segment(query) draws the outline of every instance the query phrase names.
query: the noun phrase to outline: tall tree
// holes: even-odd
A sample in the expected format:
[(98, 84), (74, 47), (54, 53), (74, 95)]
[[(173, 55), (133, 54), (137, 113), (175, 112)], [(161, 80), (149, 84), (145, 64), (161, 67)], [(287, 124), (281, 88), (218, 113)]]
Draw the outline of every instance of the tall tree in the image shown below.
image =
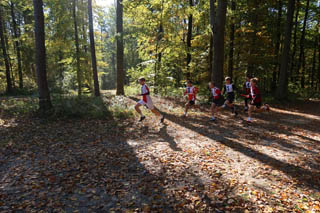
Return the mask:
[(318, 45), (318, 37), (315, 37), (314, 48), (312, 63), (312, 68), (310, 78), (311, 84), (311, 88), (314, 89), (314, 83), (315, 79), (313, 78), (315, 78), (316, 64), (317, 47)]
[(277, 79), (279, 71), (280, 65), (280, 51), (281, 33), (281, 29), (282, 11), (282, 0), (278, 0), (278, 12), (277, 21), (276, 40), (275, 49), (274, 68), (272, 78), (271, 91), (275, 91), (277, 83)]
[(94, 33), (93, 24), (92, 5), (92, 0), (88, 0), (88, 8), (89, 26), (89, 30), (90, 42), (91, 52), (92, 66), (93, 70), (94, 88), (94, 93), (96, 97), (100, 96), (99, 84), (98, 77), (97, 69), (96, 54), (95, 48)]
[(5, 41), (4, 32), (4, 28), (2, 14), (2, 8), (0, 4), (0, 33), (1, 43), (3, 55), (4, 61), (5, 63), (6, 73), (7, 89), (7, 93), (12, 93), (12, 85), (10, 73), (10, 68), (9, 61), (8, 57), (7, 52)]
[(123, 9), (122, 0), (117, 0), (116, 11), (116, 20), (117, 40), (117, 90), (116, 94), (119, 95), (124, 95), (124, 66), (123, 68), (124, 62), (124, 56), (123, 37)]
[(291, 60), (290, 73), (291, 79), (294, 80), (295, 78), (294, 74), (295, 66), (295, 58), (297, 47), (297, 36), (298, 24), (299, 26), (298, 20), (300, 8), (300, 0), (297, 0), (296, 3), (297, 7), (296, 5), (295, 23), (294, 21), (295, 25), (293, 39), (293, 44)]
[(82, 86), (80, 65), (80, 53), (79, 42), (78, 27), (77, 14), (76, 16), (77, 8), (77, 0), (73, 0), (73, 10), (74, 28), (75, 45), (76, 47), (76, 61), (77, 75), (78, 91), (78, 95), (81, 96), (82, 90), (81, 91)]
[[(191, 46), (192, 34), (193, 22), (193, 18), (192, 11), (189, 15), (188, 20), (188, 25), (187, 42), (187, 67), (188, 72), (187, 74), (189, 79), (190, 75), (189, 64), (190, 64), (191, 60)], [(193, 0), (189, 0), (189, 6), (192, 7), (193, 7), (194, 3)]]
[(231, 5), (231, 9), (233, 13), (232, 15), (230, 27), (230, 40), (228, 64), (228, 76), (232, 78), (233, 78), (233, 66), (234, 48), (235, 30), (235, 22), (234, 18), (235, 14), (234, 13), (236, 9), (236, 2), (233, 0), (232, 0)]
[(11, 0), (11, 4), (10, 7), (13, 29), (14, 36), (15, 40), (15, 44), (17, 56), (18, 71), (19, 79), (19, 88), (22, 89), (23, 87), (23, 80), (22, 65), (21, 58), (20, 43), (19, 38), (20, 36), (18, 32), (16, 19), (15, 14), (15, 6), (13, 2)]
[(301, 72), (300, 71), (301, 65), (304, 67), (302, 67), (301, 78), (301, 87), (304, 88), (305, 80), (305, 72), (304, 74), (305, 66), (305, 54), (304, 47), (305, 39), (306, 29), (307, 21), (309, 10), (310, 0), (307, 0), (307, 3), (305, 9), (305, 13), (303, 25), (301, 37), (300, 42), (300, 50), (298, 64), (297, 69), (297, 73)]
[(285, 30), (285, 34), (284, 45), (282, 53), (281, 62), (280, 76), (279, 83), (279, 87), (277, 88), (276, 97), (279, 99), (283, 99), (287, 97), (288, 87), (288, 68), (290, 49), (291, 37), (293, 21), (294, 10), (295, 4), (295, 0), (289, 0), (288, 3), (287, 18)]
[(249, 16), (249, 22), (252, 27), (252, 30), (249, 31), (249, 38), (250, 42), (249, 51), (248, 57), (249, 56), (248, 60), (247, 69), (247, 74), (253, 76), (255, 75), (256, 70), (256, 66), (257, 46), (257, 42), (258, 22), (258, 18), (259, 18), (258, 14), (258, 10), (260, 6), (261, 6), (257, 0), (247, 0), (248, 7), (250, 11)]
[(209, 76), (210, 80), (212, 79), (213, 69), (213, 41), (214, 33), (215, 11), (215, 0), (210, 0), (210, 18), (210, 27), (211, 31), (210, 38), (209, 57)]
[(37, 79), (39, 95), (39, 105), (40, 111), (44, 112), (52, 108), (49, 89), (48, 87), (46, 69), (46, 58), (45, 35), (44, 15), (43, 10), (43, 4), (42, 0), (33, 0), (34, 10), (34, 17), (35, 21), (34, 25), (35, 29), (35, 37), (36, 59), (36, 65)]
[(218, 0), (217, 12), (217, 16), (214, 28), (214, 36), (213, 43), (214, 51), (213, 66), (212, 81), (214, 81), (217, 86), (217, 87), (221, 88), (223, 84), (224, 61), (224, 38), (225, 28), (226, 18), (227, 0)]

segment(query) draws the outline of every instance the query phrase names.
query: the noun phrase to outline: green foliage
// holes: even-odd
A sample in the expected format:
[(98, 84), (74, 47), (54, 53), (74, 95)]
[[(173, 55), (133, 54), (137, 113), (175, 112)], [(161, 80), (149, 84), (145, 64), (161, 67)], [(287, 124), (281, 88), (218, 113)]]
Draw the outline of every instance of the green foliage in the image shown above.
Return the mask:
[[(148, 84), (153, 91), (161, 95), (178, 96), (185, 80), (189, 78), (200, 85), (200, 94), (203, 86), (205, 96), (206, 84), (210, 77), (210, 63), (209, 52), (211, 33), (209, 21), (209, 1), (195, 1), (194, 7), (189, 5), (189, 1), (167, 0), (135, 1), (123, 0), (124, 10), (124, 48), (125, 60), (124, 65), (126, 72), (125, 81), (127, 85), (135, 84), (138, 77), (143, 76), (148, 79)], [(259, 87), (267, 93), (273, 94), (273, 73), (277, 75), (275, 84), (278, 84), (279, 63), (281, 51), (277, 52), (278, 32), (280, 32), (280, 50), (283, 44), (283, 30), (285, 25), (287, 6), (286, 2), (282, 2), (282, 15), (279, 20), (278, 1), (270, 1), (264, 0), (256, 4), (252, 1), (238, 0), (234, 12), (228, 4), (225, 43), (225, 60), (224, 69), (227, 76), (229, 53), (231, 45), (230, 35), (232, 22), (235, 24), (235, 32), (233, 62), (233, 76), (236, 84), (241, 86), (248, 71), (260, 79)], [(67, 93), (78, 88), (76, 69), (74, 32), (72, 10), (72, 1), (66, 0), (44, 0), (47, 59), (47, 73), (50, 90), (56, 93)], [(13, 83), (14, 88), (18, 86), (18, 71), (15, 42), (20, 42), (22, 57), (23, 78), (27, 88), (22, 91), (29, 90), (33, 91), (36, 86), (34, 38), (33, 28), (34, 24), (32, 0), (1, 1), (3, 13), (7, 51), (10, 58)], [(319, 43), (319, 16), (320, 12), (317, 0), (310, 0), (309, 14), (307, 18), (306, 32), (304, 46), (305, 67), (297, 71), (297, 62), (299, 58), (303, 22), (305, 11), (306, 1), (300, 1), (297, 26), (296, 39), (296, 45), (291, 44), (291, 55), (295, 46), (296, 52), (290, 63), (289, 92), (305, 97), (314, 96), (316, 90), (320, 88), (318, 49)], [(98, 70), (102, 90), (114, 89), (116, 85), (116, 11), (114, 6), (103, 8), (94, 4), (95, 35)], [(82, 85), (84, 91), (93, 88), (89, 46), (88, 29), (87, 2), (78, 0), (76, 13), (77, 17), (80, 48), (80, 62)], [(15, 39), (12, 33), (12, 23), (10, 11), (10, 2), (15, 4), (14, 10), (20, 34), (19, 39)], [(4, 60), (0, 60), (0, 93), (4, 93), (6, 88)], [(193, 19), (191, 48), (187, 48), (188, 18), (191, 14)], [(187, 53), (191, 54), (191, 62), (187, 67)], [(306, 85), (302, 87), (300, 81), (305, 77)], [(314, 51), (316, 47), (315, 63), (314, 61)]]
[(27, 114), (31, 112), (35, 112), (38, 107), (38, 99), (35, 97), (27, 97), (17, 98), (3, 97), (5, 98), (0, 98), (0, 107), (3, 113), (17, 116)]

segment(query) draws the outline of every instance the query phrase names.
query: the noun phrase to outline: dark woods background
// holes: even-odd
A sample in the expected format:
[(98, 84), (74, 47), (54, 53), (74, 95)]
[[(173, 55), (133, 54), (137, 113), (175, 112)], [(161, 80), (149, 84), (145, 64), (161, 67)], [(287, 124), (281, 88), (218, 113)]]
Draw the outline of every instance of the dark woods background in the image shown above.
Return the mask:
[[(319, 96), (320, 84), (320, 2), (316, 0), (209, 0), (190, 0), (186, 1), (166, 0), (116, 1), (116, 5), (105, 8), (99, 7), (94, 1), (80, 0), (43, 0), (44, 25), (34, 25), (39, 16), (35, 16), (35, 8), (41, 9), (42, 0), (3, 0), (0, 4), (1, 53), (0, 68), (0, 93), (22, 94), (41, 91), (46, 89), (43, 85), (37, 90), (39, 82), (48, 81), (48, 92), (42, 93), (44, 99), (50, 99), (50, 93), (72, 93), (76, 91), (79, 96), (91, 92), (98, 96), (99, 89), (106, 90), (117, 88), (118, 95), (130, 90), (130, 85), (135, 86), (137, 77), (144, 75), (156, 93), (167, 95), (175, 95), (188, 77), (198, 84), (204, 85), (210, 80), (214, 80), (220, 87), (224, 76), (231, 76), (237, 85), (242, 85), (247, 74), (260, 78), (259, 86), (265, 93), (281, 99), (291, 96), (312, 98)], [(39, 38), (37, 34), (41, 27), (45, 33), (45, 57), (36, 60), (36, 52), (41, 50), (35, 46)], [(92, 26), (89, 19), (93, 13)], [(45, 73), (46, 78), (42, 75), (37, 72)], [(38, 65), (43, 62), (45, 66)], [(127, 91), (123, 89), (126, 84)]]

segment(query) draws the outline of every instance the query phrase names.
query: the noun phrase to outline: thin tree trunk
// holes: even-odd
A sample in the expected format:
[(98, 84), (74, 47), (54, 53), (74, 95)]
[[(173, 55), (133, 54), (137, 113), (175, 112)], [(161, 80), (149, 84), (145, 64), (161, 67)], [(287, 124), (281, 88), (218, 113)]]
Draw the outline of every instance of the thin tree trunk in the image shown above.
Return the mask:
[[(320, 91), (320, 35), (317, 37), (319, 38), (318, 41), (318, 88)], [(319, 23), (318, 21), (318, 25), (319, 27)]]
[(15, 39), (15, 43), (17, 55), (18, 68), (19, 84), (19, 88), (22, 89), (23, 87), (23, 80), (22, 67), (21, 58), (20, 45), (19, 36), (17, 28), (17, 24), (14, 11), (14, 4), (15, 3), (11, 2), (11, 8), (10, 6), (11, 12), (11, 14), (13, 26), (13, 31)]
[(7, 89), (7, 93), (12, 93), (12, 85), (10, 73), (10, 68), (9, 61), (6, 48), (4, 34), (4, 29), (2, 17), (2, 9), (0, 4), (0, 34), (2, 50), (5, 64), (6, 72)]
[[(190, 78), (191, 76), (190, 70), (189, 69), (189, 65), (191, 61), (192, 57), (191, 59), (191, 44), (192, 36), (193, 20), (193, 16), (191, 13), (188, 18), (188, 25), (187, 42), (187, 77)], [(189, 0), (189, 4), (191, 8), (192, 7), (194, 6), (193, 0)]]
[(290, 74), (291, 80), (296, 81), (296, 77), (294, 73), (295, 67), (295, 58), (297, 47), (297, 36), (298, 24), (299, 26), (298, 20), (300, 8), (300, 0), (297, 0), (297, 7), (295, 17), (295, 26), (293, 40), (294, 38), (293, 45), (293, 50), (291, 59)]
[(317, 51), (318, 37), (316, 37), (315, 42), (315, 46), (313, 54), (312, 66), (311, 75), (311, 88), (314, 89), (314, 83), (315, 79), (314, 79), (316, 68), (316, 57)]
[(249, 58), (247, 68), (247, 74), (251, 76), (254, 76), (256, 71), (256, 66), (254, 62), (255, 62), (256, 58), (256, 50), (257, 46), (256, 45), (258, 25), (258, 16), (257, 9), (259, 6), (259, 4), (257, 0), (254, 0), (252, 3), (252, 0), (248, 0), (248, 4), (253, 3), (253, 8), (254, 8), (249, 17), (250, 21), (252, 24), (253, 31), (250, 34), (250, 38), (251, 42), (249, 50)]
[(123, 9), (122, 0), (117, 0), (116, 14), (116, 18), (117, 38), (117, 85), (117, 95), (124, 95), (124, 76), (125, 78), (124, 71), (124, 56), (123, 37)]
[(287, 21), (285, 30), (285, 34), (284, 45), (281, 60), (281, 66), (280, 73), (279, 86), (277, 89), (276, 95), (278, 99), (284, 99), (287, 97), (288, 87), (288, 65), (290, 53), (291, 34), (292, 30), (293, 18), (295, 4), (295, 0), (289, 0), (288, 2)]
[[(235, 28), (235, 21), (234, 14), (233, 14), (231, 19), (230, 32), (230, 43), (229, 52), (228, 69), (228, 76), (232, 78), (233, 78), (233, 64), (234, 54), (234, 50)], [(231, 9), (233, 12), (234, 13), (236, 9), (236, 2), (233, 0), (232, 0), (231, 5)]]
[(34, 9), (35, 29), (35, 37), (36, 59), (36, 67), (37, 79), (39, 95), (39, 105), (40, 111), (44, 111), (43, 112), (47, 111), (52, 108), (52, 106), (50, 98), (50, 94), (47, 81), (46, 68), (46, 57), (45, 36), (44, 17), (43, 8), (43, 4), (42, 0), (33, 0)]
[(214, 51), (213, 66), (212, 81), (214, 81), (217, 86), (217, 87), (221, 88), (223, 83), (224, 61), (224, 40), (225, 26), (226, 18), (227, 0), (218, 0), (217, 15), (217, 21), (216, 19), (214, 30), (215, 30), (213, 43)]
[(91, 51), (92, 67), (93, 71), (94, 87), (94, 93), (96, 97), (100, 96), (99, 84), (98, 77), (97, 69), (96, 56), (95, 48), (94, 33), (93, 24), (92, 5), (92, 0), (88, 0), (88, 9), (89, 25), (89, 29), (90, 43)]
[(282, 0), (278, 0), (278, 10), (277, 27), (277, 39), (275, 49), (275, 63), (274, 61), (275, 66), (273, 72), (272, 78), (271, 91), (275, 91), (277, 83), (277, 73), (279, 72), (280, 64), (280, 49), (281, 31), (282, 31), (281, 28), (282, 8)]
[[(304, 55), (304, 51), (305, 33), (306, 27), (308, 15), (309, 10), (310, 0), (307, 0), (307, 4), (305, 9), (305, 13), (302, 32), (300, 43), (300, 51), (298, 63), (297, 69), (297, 73), (299, 76), (300, 69), (304, 59), (303, 60)], [(304, 66), (303, 68), (301, 74), (301, 87), (304, 88), (305, 80)]]
[(212, 78), (213, 72), (213, 41), (214, 33), (215, 11), (215, 0), (210, 0), (210, 22), (211, 34), (210, 39), (209, 56), (209, 74), (208, 72), (209, 80), (213, 79)]
[(77, 6), (77, 0), (73, 0), (73, 10), (74, 28), (75, 43), (76, 49), (76, 58), (77, 76), (78, 90), (78, 94), (80, 97), (82, 93), (81, 88), (82, 81), (81, 80), (80, 60), (80, 55), (79, 42), (78, 29), (77, 14), (76, 16)]

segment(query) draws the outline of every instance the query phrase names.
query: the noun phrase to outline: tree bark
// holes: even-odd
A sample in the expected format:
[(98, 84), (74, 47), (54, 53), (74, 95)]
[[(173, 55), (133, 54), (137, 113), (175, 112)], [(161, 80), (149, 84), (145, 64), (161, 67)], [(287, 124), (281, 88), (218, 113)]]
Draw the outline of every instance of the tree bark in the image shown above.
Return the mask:
[(7, 89), (7, 93), (12, 93), (12, 85), (10, 73), (10, 68), (9, 61), (6, 48), (4, 34), (4, 28), (2, 16), (2, 9), (0, 4), (0, 34), (2, 50), (5, 64), (6, 72)]
[[(229, 52), (228, 69), (228, 76), (232, 78), (233, 78), (233, 67), (234, 49), (235, 29), (235, 25), (234, 14), (233, 14), (231, 19), (230, 32), (230, 43)], [(231, 9), (233, 12), (234, 13), (236, 9), (236, 2), (233, 0), (232, 0), (231, 5)]]
[[(191, 44), (192, 36), (193, 20), (193, 16), (191, 13), (188, 18), (188, 25), (187, 42), (187, 77), (190, 78), (191, 76), (190, 70), (189, 69), (189, 65), (191, 61), (192, 57), (191, 59)], [(193, 0), (189, 0), (189, 4), (191, 8), (192, 7), (194, 6)]]
[(315, 79), (314, 79), (316, 68), (316, 57), (317, 51), (318, 41), (318, 37), (316, 37), (315, 40), (315, 46), (313, 54), (312, 64), (311, 77), (311, 87), (313, 90), (314, 84)]
[(46, 58), (45, 35), (44, 17), (43, 8), (43, 4), (42, 0), (33, 0), (34, 9), (35, 29), (35, 37), (36, 59), (36, 67), (37, 79), (39, 95), (39, 109), (44, 112), (47, 111), (52, 108), (49, 89), (48, 87), (46, 69)]
[(94, 33), (93, 24), (92, 5), (92, 0), (88, 0), (88, 8), (89, 26), (90, 45), (91, 51), (92, 67), (93, 71), (94, 89), (94, 94), (96, 97), (100, 96), (99, 84), (98, 77), (97, 67), (96, 56), (95, 48)]
[(295, 69), (295, 57), (297, 46), (297, 35), (298, 25), (299, 25), (298, 21), (300, 6), (300, 0), (297, 0), (296, 5), (297, 3), (297, 7), (295, 17), (295, 26), (293, 40), (294, 38), (293, 45), (293, 50), (291, 59), (290, 74), (291, 80), (295, 80), (296, 77), (292, 75), (295, 75), (294, 71)]
[[(305, 33), (307, 21), (309, 10), (310, 0), (307, 0), (307, 4), (305, 9), (305, 13), (302, 32), (300, 43), (300, 51), (298, 63), (297, 70), (298, 77), (299, 75), (299, 74), (301, 66), (302, 65), (304, 64), (303, 59), (304, 61), (304, 51)], [(305, 75), (304, 71), (305, 67), (302, 67), (301, 76), (301, 87), (304, 88), (305, 80)]]
[(288, 2), (287, 21), (285, 29), (285, 34), (284, 45), (282, 53), (281, 62), (280, 76), (279, 83), (279, 87), (277, 88), (276, 97), (279, 99), (284, 99), (287, 97), (288, 89), (288, 66), (290, 50), (291, 36), (293, 21), (293, 17), (295, 4), (295, 0), (289, 0)]
[(281, 34), (281, 27), (282, 9), (282, 0), (278, 0), (278, 9), (277, 26), (277, 39), (275, 47), (275, 57), (274, 68), (272, 78), (271, 91), (275, 91), (277, 83), (277, 73), (279, 72), (280, 64), (280, 58), (279, 54), (280, 50)]
[(77, 74), (78, 92), (78, 96), (81, 96), (82, 92), (82, 86), (80, 65), (80, 52), (79, 43), (78, 26), (77, 17), (76, 13), (77, 9), (77, 0), (73, 0), (73, 10), (74, 28), (75, 43), (76, 49), (76, 62)]
[(123, 9), (122, 0), (117, 0), (116, 13), (116, 19), (117, 37), (117, 41), (116, 39), (117, 45), (117, 91), (117, 95), (124, 95), (124, 56), (123, 37)]
[(22, 67), (21, 56), (19, 36), (17, 28), (17, 24), (14, 11), (14, 4), (11, 0), (10, 10), (11, 8), (11, 15), (13, 27), (13, 31), (15, 39), (15, 43), (17, 56), (18, 69), (19, 83), (19, 88), (22, 89), (23, 87), (23, 78)]
[(251, 42), (249, 49), (249, 55), (247, 69), (247, 74), (251, 76), (254, 76), (256, 71), (256, 64), (254, 63), (256, 59), (257, 55), (257, 50), (256, 52), (257, 46), (256, 46), (258, 27), (258, 14), (257, 10), (259, 6), (259, 2), (256, 0), (248, 0), (248, 5), (253, 4), (252, 7), (252, 11), (250, 11), (249, 19), (253, 29), (250, 33), (249, 40), (250, 38)]
[(215, 23), (214, 31), (213, 48), (214, 46), (213, 66), (212, 81), (214, 81), (217, 87), (220, 88), (222, 87), (223, 83), (224, 61), (224, 40), (225, 26), (226, 18), (227, 0), (218, 0), (217, 13), (217, 19)]
[[(318, 88), (320, 91), (320, 34), (318, 37)], [(319, 26), (319, 21), (318, 24)]]
[(209, 80), (213, 79), (212, 78), (213, 70), (213, 39), (214, 33), (215, 11), (215, 0), (210, 0), (210, 22), (211, 34), (210, 39), (209, 56), (209, 74), (208, 72)]

